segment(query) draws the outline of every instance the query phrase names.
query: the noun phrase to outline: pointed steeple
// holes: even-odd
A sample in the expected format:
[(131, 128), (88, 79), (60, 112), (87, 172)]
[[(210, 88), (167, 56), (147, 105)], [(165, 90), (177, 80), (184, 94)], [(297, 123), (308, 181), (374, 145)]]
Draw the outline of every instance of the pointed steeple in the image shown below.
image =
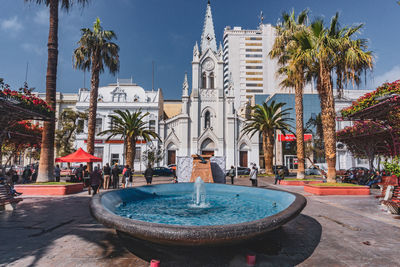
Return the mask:
[(195, 45), (193, 49), (193, 61), (195, 62), (199, 60), (199, 49), (197, 41), (196, 41)]
[(183, 88), (182, 95), (184, 96), (188, 96), (189, 85), (188, 81), (187, 72), (185, 72), (184, 80), (183, 84)]
[(202, 55), (209, 47), (213, 50), (211, 51), (217, 52), (217, 47), (215, 35), (213, 22), (211, 8), (210, 1), (208, 1), (205, 17), (202, 36), (201, 39), (201, 51)]

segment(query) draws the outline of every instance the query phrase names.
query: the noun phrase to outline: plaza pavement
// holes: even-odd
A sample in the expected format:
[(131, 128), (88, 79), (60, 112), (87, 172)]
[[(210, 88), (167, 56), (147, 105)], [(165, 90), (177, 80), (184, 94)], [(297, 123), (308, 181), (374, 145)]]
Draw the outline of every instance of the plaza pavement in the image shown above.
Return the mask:
[[(106, 228), (91, 217), (88, 206), (90, 200), (87, 191), (75, 195), (56, 197), (35, 197), (23, 196), (24, 200), (14, 212), (0, 212), (0, 266), (149, 266), (149, 261), (154, 258), (161, 260), (161, 266), (246, 266), (245, 257), (246, 253), (256, 253), (258, 266), (400, 266), (399, 250), (400, 246), (400, 221), (398, 217), (383, 212), (374, 196), (313, 196), (303, 191), (301, 187), (272, 185), (272, 178), (262, 176), (259, 180), (259, 187), (279, 188), (303, 194), (307, 199), (308, 203), (301, 215), (291, 222), (261, 238), (242, 245), (230, 247), (197, 249), (173, 247), (167, 248), (143, 242), (128, 242), (117, 235), (114, 230)], [(154, 183), (170, 183), (172, 179), (164, 177), (154, 177)], [(134, 177), (134, 186), (145, 185), (144, 177)], [(248, 178), (239, 178), (237, 184), (250, 185)]]

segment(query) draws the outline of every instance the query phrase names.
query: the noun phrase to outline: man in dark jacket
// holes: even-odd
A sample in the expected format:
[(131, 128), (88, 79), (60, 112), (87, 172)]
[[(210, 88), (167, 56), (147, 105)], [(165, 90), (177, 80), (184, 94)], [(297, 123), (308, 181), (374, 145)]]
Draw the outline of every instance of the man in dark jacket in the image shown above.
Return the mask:
[(112, 169), (112, 180), (113, 188), (115, 189), (119, 188), (119, 177), (120, 171), (118, 167), (118, 165), (119, 164), (115, 163)]
[(145, 178), (148, 186), (149, 185), (152, 183), (153, 172), (153, 168), (152, 170), (150, 163), (144, 173)]
[(102, 177), (100, 172), (98, 168), (99, 167), (95, 167), (93, 171), (90, 174), (90, 184), (92, 188), (93, 192), (92, 196), (96, 195), (102, 182)]
[(103, 188), (105, 189), (109, 189), (111, 173), (111, 169), (108, 163), (105, 163), (107, 164), (103, 167), (104, 181)]

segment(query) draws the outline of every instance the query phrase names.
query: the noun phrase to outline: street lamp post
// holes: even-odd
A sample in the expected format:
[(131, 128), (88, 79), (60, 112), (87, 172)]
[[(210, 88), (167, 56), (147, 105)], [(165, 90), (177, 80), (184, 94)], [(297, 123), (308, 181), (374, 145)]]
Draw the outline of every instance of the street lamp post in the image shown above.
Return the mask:
[(237, 112), (235, 108), (234, 111), (234, 149), (235, 147), (234, 152), (235, 172), (235, 177), (237, 180), (238, 176), (238, 141), (238, 132)]

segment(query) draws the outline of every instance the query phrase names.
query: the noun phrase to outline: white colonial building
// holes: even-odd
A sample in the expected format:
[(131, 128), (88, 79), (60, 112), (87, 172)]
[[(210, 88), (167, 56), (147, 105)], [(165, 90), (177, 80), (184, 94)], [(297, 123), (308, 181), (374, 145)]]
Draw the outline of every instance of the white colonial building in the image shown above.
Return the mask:
[[(108, 163), (115, 163), (125, 164), (124, 146), (124, 142), (122, 137), (106, 140), (108, 136), (98, 136), (97, 133), (111, 128), (111, 119), (109, 115), (114, 114), (114, 110), (129, 110), (131, 113), (139, 110), (150, 113), (146, 118), (148, 122), (149, 128), (158, 133), (158, 123), (163, 110), (163, 98), (161, 89), (154, 91), (146, 91), (141, 87), (130, 80), (120, 80), (115, 84), (110, 84), (103, 87), (99, 87), (99, 91), (97, 108), (96, 123), (95, 151), (94, 155), (103, 158), (103, 164)], [(146, 168), (142, 160), (141, 154), (151, 145), (139, 140), (136, 147), (136, 153), (134, 167), (135, 171), (141, 171)], [(89, 109), (90, 90), (80, 88), (78, 95), (78, 100), (76, 104), (76, 110), (83, 112)], [(87, 120), (85, 123), (84, 131), (77, 134), (75, 143), (77, 148), (81, 147), (86, 151), (87, 131)], [(154, 140), (152, 145), (158, 146), (158, 141)]]
[(194, 154), (205, 154), (226, 157), (226, 166), (228, 167), (237, 163), (242, 166), (248, 166), (250, 162), (258, 162), (258, 136), (250, 138), (246, 135), (242, 136), (238, 130), (241, 128), (245, 119), (241, 116), (236, 117), (234, 90), (232, 85), (224, 87), (224, 65), (222, 45), (217, 46), (210, 4), (208, 3), (205, 17), (204, 26), (201, 38), (200, 48), (196, 42), (193, 50), (191, 91), (189, 87), (189, 82), (185, 73), (182, 94), (182, 102), (180, 112), (171, 116), (167, 116), (160, 123), (160, 133), (166, 153), (165, 164), (174, 164), (177, 156), (190, 156)]

